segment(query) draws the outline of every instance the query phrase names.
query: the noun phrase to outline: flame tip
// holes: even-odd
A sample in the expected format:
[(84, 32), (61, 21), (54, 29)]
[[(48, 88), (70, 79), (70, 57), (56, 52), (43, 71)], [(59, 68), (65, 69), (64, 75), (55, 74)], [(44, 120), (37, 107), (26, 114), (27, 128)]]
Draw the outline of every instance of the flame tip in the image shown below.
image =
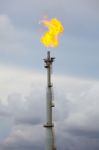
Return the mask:
[(61, 23), (56, 17), (52, 18), (49, 20), (48, 20), (47, 16), (45, 19), (41, 20), (41, 23), (45, 25), (43, 26), (46, 26), (48, 29), (48, 31), (45, 31), (44, 35), (43, 33), (43, 37), (42, 35), (40, 40), (45, 46), (50, 47), (56, 47), (57, 46), (59, 42), (58, 43), (58, 38), (59, 34), (63, 32), (64, 30), (64, 29)]

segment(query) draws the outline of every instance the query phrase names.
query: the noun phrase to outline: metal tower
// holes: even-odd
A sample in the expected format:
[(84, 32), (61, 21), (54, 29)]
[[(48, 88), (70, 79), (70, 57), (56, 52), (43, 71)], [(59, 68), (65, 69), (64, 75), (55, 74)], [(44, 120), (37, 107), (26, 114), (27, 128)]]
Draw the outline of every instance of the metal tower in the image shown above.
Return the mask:
[(55, 145), (54, 133), (53, 131), (54, 125), (52, 121), (52, 107), (54, 107), (52, 93), (52, 89), (51, 76), (51, 72), (52, 64), (55, 58), (51, 57), (50, 56), (50, 51), (48, 51), (47, 54), (47, 58), (44, 59), (45, 65), (44, 67), (47, 69), (47, 90), (46, 94), (47, 92), (46, 99), (46, 124), (44, 126), (46, 129), (46, 150), (56, 150)]

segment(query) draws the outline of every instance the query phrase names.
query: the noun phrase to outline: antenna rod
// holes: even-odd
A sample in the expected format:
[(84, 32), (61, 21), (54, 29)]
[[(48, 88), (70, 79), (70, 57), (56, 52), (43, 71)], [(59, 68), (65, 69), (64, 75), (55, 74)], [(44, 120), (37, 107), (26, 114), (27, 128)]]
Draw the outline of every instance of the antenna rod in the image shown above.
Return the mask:
[(52, 100), (53, 102), (52, 95), (52, 89), (51, 76), (51, 72), (52, 64), (55, 58), (51, 57), (50, 56), (50, 51), (48, 51), (47, 54), (47, 58), (44, 59), (45, 65), (44, 67), (47, 69), (47, 89), (46, 104), (46, 124), (44, 126), (46, 129), (46, 150), (56, 150), (54, 141), (54, 137), (53, 128), (54, 126), (52, 122), (52, 107), (54, 107), (53, 103)]

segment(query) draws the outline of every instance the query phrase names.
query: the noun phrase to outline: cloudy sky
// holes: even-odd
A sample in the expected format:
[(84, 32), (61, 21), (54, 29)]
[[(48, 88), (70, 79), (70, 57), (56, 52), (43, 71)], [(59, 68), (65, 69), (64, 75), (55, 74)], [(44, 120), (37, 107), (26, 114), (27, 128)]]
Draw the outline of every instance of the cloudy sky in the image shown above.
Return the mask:
[(48, 16), (49, 20), (52, 17), (57, 17), (62, 23), (65, 29), (63, 34), (60, 38), (60, 42), (59, 46), (53, 49), (50, 49), (52, 56), (56, 57), (53, 70), (54, 97), (56, 106), (54, 112), (55, 133), (57, 149), (60, 150), (99, 150), (99, 94), (98, 90), (99, 88), (99, 19), (99, 0), (33, 0), (0, 0), (0, 150), (44, 150), (45, 142), (45, 131), (42, 126), (45, 122), (46, 82), (46, 71), (43, 67), (43, 59), (46, 55), (47, 50), (40, 42), (40, 37), (43, 33), (44, 29), (38, 22), (45, 16)]

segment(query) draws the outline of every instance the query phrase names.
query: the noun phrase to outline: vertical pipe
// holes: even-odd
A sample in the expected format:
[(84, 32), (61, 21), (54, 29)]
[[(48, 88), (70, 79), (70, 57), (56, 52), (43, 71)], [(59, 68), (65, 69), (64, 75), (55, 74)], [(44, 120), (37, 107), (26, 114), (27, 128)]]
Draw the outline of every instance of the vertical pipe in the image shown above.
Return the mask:
[(48, 86), (46, 87), (50, 87), (51, 85), (51, 63), (52, 63), (50, 59), (51, 59), (50, 56), (50, 52), (48, 50), (47, 55), (48, 62), (47, 75), (47, 82)]
[(47, 88), (46, 103), (46, 124), (44, 126), (46, 129), (46, 150), (55, 150), (54, 145), (54, 139), (53, 132), (52, 128), (53, 130), (52, 117), (52, 92), (51, 88), (52, 90), (51, 77), (51, 66), (54, 58), (52, 58), (50, 57), (50, 53), (48, 50), (47, 55), (47, 57), (48, 58), (44, 59), (45, 63), (46, 63), (45, 68), (47, 68)]
[(52, 106), (51, 108), (52, 102), (52, 98), (51, 87), (48, 87), (47, 90), (47, 103), (46, 101), (47, 107), (46, 105), (47, 111), (46, 109), (47, 113), (47, 124), (52, 126)]

